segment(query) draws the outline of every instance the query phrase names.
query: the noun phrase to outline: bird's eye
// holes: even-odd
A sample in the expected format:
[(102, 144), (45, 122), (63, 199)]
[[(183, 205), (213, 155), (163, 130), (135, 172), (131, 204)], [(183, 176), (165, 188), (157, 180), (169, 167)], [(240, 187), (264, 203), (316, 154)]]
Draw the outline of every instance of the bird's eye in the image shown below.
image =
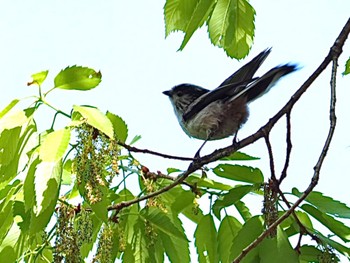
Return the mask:
[(178, 97), (182, 97), (183, 96), (183, 92), (178, 92), (177, 95)]

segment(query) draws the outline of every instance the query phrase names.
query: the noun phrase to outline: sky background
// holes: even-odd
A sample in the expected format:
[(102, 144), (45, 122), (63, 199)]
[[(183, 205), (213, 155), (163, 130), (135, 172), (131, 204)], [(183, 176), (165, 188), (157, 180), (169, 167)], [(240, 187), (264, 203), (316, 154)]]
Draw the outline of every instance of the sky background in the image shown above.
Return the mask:
[[(213, 46), (209, 41), (206, 26), (194, 34), (183, 52), (177, 52), (183, 37), (183, 33), (173, 33), (166, 40), (163, 13), (164, 1), (145, 0), (125, 1), (94, 1), (90, 0), (60, 1), (23, 1), (0, 1), (0, 47), (0, 71), (2, 75), (0, 107), (4, 107), (13, 99), (36, 94), (36, 87), (26, 87), (32, 73), (49, 69), (49, 76), (43, 85), (44, 90), (52, 88), (54, 76), (62, 69), (71, 65), (87, 66), (102, 71), (103, 81), (96, 89), (86, 92), (54, 90), (47, 98), (52, 104), (69, 113), (73, 104), (95, 105), (103, 111), (108, 110), (122, 117), (127, 123), (129, 130), (129, 141), (136, 135), (143, 135), (136, 146), (174, 155), (192, 157), (202, 142), (186, 136), (178, 124), (168, 98), (161, 92), (181, 83), (190, 83), (213, 89), (237, 69), (267, 47), (273, 47), (272, 52), (258, 72), (258, 76), (277, 65), (290, 62), (297, 63), (302, 67), (299, 71), (286, 77), (266, 95), (250, 105), (250, 118), (238, 134), (239, 139), (245, 138), (267, 122), (289, 99), (292, 95), (323, 60), (350, 15), (350, 0), (302, 0), (286, 1), (270, 0), (249, 2), (256, 10), (256, 33), (253, 47), (246, 60), (237, 61), (227, 57), (223, 50)], [(293, 145), (292, 158), (288, 176), (282, 186), (283, 191), (290, 191), (294, 186), (303, 191), (310, 182), (314, 167), (327, 135), (329, 123), (329, 86), (331, 67), (329, 67), (300, 100), (292, 112), (292, 135)], [(350, 77), (341, 77), (346, 59), (350, 57), (350, 43), (348, 39), (339, 62), (337, 85), (337, 127), (330, 150), (321, 173), (321, 178), (316, 190), (350, 205), (349, 198), (350, 176), (348, 166), (350, 158), (350, 126), (349, 119)], [(278, 175), (285, 157), (285, 122), (281, 121), (272, 132), (272, 142)], [(189, 164), (141, 154), (134, 155), (152, 171), (166, 172), (167, 167), (186, 168)], [(248, 163), (260, 168), (267, 179), (269, 172), (267, 151), (263, 140), (241, 150), (251, 155), (261, 157), (259, 161)], [(232, 139), (208, 142), (201, 155), (230, 144)], [(42, 110), (40, 128), (48, 128), (44, 124), (54, 116), (50, 110)], [(56, 126), (65, 125), (69, 122), (62, 117)], [(261, 203), (257, 204), (257, 213), (261, 208)]]

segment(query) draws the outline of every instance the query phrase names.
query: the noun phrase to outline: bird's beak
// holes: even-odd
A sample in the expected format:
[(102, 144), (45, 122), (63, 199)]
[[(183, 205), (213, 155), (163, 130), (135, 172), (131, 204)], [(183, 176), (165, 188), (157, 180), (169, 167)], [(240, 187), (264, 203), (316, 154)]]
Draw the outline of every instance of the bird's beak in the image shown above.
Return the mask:
[(164, 90), (163, 94), (169, 96), (170, 98), (171, 94), (171, 91), (169, 90), (165, 91)]

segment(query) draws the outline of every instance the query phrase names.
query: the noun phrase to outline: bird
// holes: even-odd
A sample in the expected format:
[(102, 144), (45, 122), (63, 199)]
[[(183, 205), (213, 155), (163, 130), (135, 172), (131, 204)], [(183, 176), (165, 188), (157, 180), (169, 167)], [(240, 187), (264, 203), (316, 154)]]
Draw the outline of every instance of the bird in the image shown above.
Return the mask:
[(256, 72), (271, 52), (271, 48), (267, 48), (242, 67), (232, 74), (215, 89), (209, 90), (199, 86), (186, 83), (178, 85), (169, 90), (162, 92), (169, 98), (180, 126), (187, 135), (204, 141), (194, 157), (199, 159), (201, 150), (207, 141), (222, 139), (234, 135), (234, 142), (236, 142), (237, 132), (248, 119), (249, 113), (248, 104), (265, 94), (273, 87), (280, 78), (297, 70), (297, 65), (289, 63), (280, 65), (273, 68), (260, 77), (254, 77)]

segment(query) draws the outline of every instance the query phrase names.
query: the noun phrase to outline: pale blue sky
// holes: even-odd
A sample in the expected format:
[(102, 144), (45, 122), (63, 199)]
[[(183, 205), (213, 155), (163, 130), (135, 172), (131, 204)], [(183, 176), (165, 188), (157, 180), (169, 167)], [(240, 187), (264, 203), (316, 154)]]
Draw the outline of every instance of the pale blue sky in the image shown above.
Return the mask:
[[(194, 35), (183, 52), (176, 52), (182, 41), (182, 33), (174, 33), (164, 40), (163, 1), (146, 0), (132, 1), (94, 1), (90, 0), (60, 1), (23, 1), (0, 1), (0, 31), (1, 35), (0, 52), (0, 71), (2, 75), (0, 107), (4, 107), (11, 99), (24, 97), (36, 92), (34, 87), (25, 86), (31, 74), (46, 69), (50, 70), (49, 78), (43, 86), (51, 89), (53, 78), (61, 69), (74, 64), (88, 66), (102, 71), (103, 81), (97, 89), (87, 92), (54, 91), (48, 98), (54, 105), (68, 112), (73, 104), (85, 104), (97, 106), (103, 111), (108, 110), (121, 116), (128, 125), (130, 138), (141, 133), (142, 139), (136, 146), (176, 155), (193, 156), (202, 142), (188, 137), (184, 134), (178, 124), (169, 101), (161, 92), (177, 84), (187, 82), (213, 89), (243, 63), (228, 58), (222, 50), (213, 46), (208, 40), (205, 27)], [(273, 51), (260, 70), (259, 75), (276, 65), (291, 61), (301, 64), (302, 69), (281, 81), (270, 93), (252, 104), (250, 118), (237, 136), (241, 139), (254, 132), (285, 104), (289, 98), (322, 61), (350, 15), (350, 1), (303, 0), (287, 1), (270, 0), (264, 1), (255, 0), (250, 2), (256, 10), (256, 38), (248, 60), (267, 47), (273, 47)], [(303, 191), (309, 183), (316, 162), (328, 130), (328, 111), (330, 67), (299, 102), (292, 113), (293, 154), (288, 178), (281, 187), (288, 192), (294, 185)], [(350, 43), (348, 40), (339, 63), (337, 114), (338, 120), (335, 137), (323, 168), (317, 190), (349, 204), (349, 180), (348, 164), (350, 157), (350, 131), (349, 116), (350, 78), (341, 76), (346, 59), (350, 57)], [(285, 125), (282, 121), (273, 132), (273, 144), (278, 170), (283, 164), (285, 144)], [(189, 164), (135, 154), (141, 161), (153, 171), (160, 170), (164, 172), (167, 167), (185, 168)], [(263, 142), (259, 142), (242, 150), (263, 159), (253, 164), (264, 170), (266, 178), (269, 174), (267, 152)], [(228, 145), (231, 139), (208, 143), (201, 154), (207, 153), (216, 148)]]

